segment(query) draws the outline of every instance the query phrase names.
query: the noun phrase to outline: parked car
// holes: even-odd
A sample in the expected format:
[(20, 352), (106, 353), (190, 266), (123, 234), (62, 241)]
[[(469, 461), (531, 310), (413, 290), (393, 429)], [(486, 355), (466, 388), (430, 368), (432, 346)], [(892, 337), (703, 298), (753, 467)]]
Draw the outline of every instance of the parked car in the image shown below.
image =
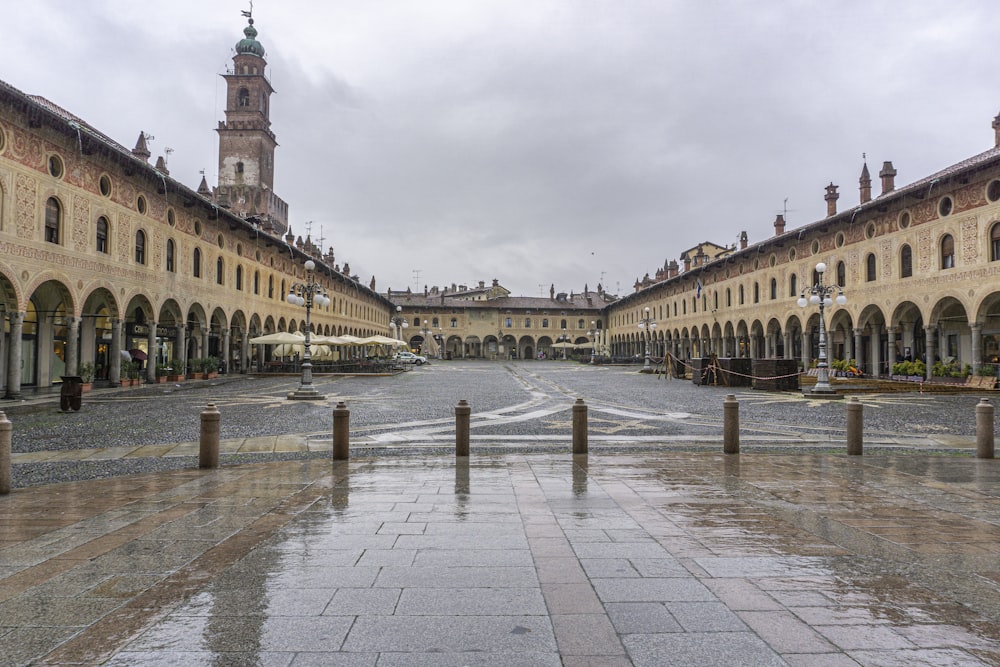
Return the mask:
[(402, 363), (408, 363), (415, 364), (419, 366), (427, 362), (427, 358), (408, 351), (400, 351), (395, 356), (395, 360)]

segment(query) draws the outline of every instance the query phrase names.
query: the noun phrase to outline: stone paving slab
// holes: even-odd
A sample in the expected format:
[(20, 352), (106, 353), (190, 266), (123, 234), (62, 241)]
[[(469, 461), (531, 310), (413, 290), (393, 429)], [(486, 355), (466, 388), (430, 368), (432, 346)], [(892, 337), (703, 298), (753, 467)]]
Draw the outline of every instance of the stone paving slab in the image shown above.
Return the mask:
[(849, 457), (837, 454), (676, 452), (660, 453), (435, 457), (290, 461), (145, 475), (19, 489), (0, 500), (0, 649), (5, 664), (542, 665), (1000, 665), (1000, 462), (916, 454)]

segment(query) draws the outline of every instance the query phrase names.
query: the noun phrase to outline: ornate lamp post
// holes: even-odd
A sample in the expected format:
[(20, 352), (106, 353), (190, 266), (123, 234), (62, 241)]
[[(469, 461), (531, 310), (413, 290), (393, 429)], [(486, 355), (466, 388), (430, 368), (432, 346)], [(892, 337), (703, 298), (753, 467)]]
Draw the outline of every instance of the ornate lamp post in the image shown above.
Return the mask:
[(423, 338), (423, 344), (421, 350), (421, 354), (427, 357), (427, 353), (424, 347), (428, 347), (427, 341), (432, 338), (433, 333), (431, 328), (429, 326), (428, 320), (424, 319), (423, 322), (423, 326), (420, 331), (420, 333)]
[(435, 339), (438, 343), (439, 347), (438, 352), (438, 359), (443, 361), (444, 357), (445, 337), (441, 328), (439, 326), (438, 332), (435, 336)]
[(402, 329), (408, 328), (408, 323), (405, 317), (401, 316), (402, 306), (396, 306), (396, 315), (390, 319), (392, 324), (393, 324), (397, 339), (402, 340)]
[(306, 271), (306, 282), (292, 284), (286, 300), (289, 304), (306, 307), (306, 321), (301, 382), (299, 388), (288, 395), (288, 399), (299, 399), (314, 400), (324, 398), (312, 385), (312, 370), (310, 344), (311, 326), (311, 311), (314, 305), (323, 308), (330, 304), (330, 300), (320, 284), (313, 282), (313, 272), (315, 268), (315, 261), (307, 260), (304, 264)]
[[(836, 285), (825, 285), (823, 279), (827, 266), (821, 262), (816, 265), (817, 281), (813, 286), (804, 288), (797, 303), (802, 309), (811, 304), (819, 306), (819, 339), (818, 370), (817, 383), (811, 391), (803, 391), (805, 395), (833, 398), (840, 397), (829, 384), (829, 376), (826, 349), (826, 332), (824, 308), (831, 305), (835, 302), (839, 305), (844, 306), (847, 301), (842, 289)], [(832, 298), (835, 293), (836, 297)]]
[(592, 338), (592, 352), (590, 361), (591, 365), (595, 363), (596, 349), (596, 339), (599, 332), (596, 326), (596, 321), (591, 321), (590, 329), (587, 333), (588, 336)]
[(559, 341), (563, 344), (562, 353), (562, 359), (567, 360), (566, 345), (569, 341), (569, 338), (566, 332), (566, 329), (564, 328), (560, 337), (559, 336)]
[(645, 346), (643, 372), (647, 373), (652, 372), (650, 361), (650, 338), (657, 325), (651, 314), (650, 308), (648, 306), (644, 308), (645, 316), (638, 321), (638, 327), (644, 334), (644, 340)]

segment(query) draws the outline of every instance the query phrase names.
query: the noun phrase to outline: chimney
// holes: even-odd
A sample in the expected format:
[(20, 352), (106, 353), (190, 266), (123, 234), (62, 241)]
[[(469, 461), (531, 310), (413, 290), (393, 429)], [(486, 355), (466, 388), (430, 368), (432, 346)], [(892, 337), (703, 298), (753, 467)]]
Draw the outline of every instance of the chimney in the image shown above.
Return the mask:
[(667, 267), (668, 271), (668, 278), (673, 278), (677, 276), (679, 272), (679, 268), (678, 264), (676, 260), (670, 260)]
[(859, 180), (860, 202), (863, 204), (871, 201), (871, 180), (869, 170), (865, 161)]
[(775, 236), (779, 236), (785, 233), (785, 222), (783, 214), (777, 214), (774, 224), (775, 232)]
[(885, 161), (879, 174), (881, 179), (881, 187), (883, 195), (894, 190), (894, 178), (897, 173), (892, 164), (891, 161)]
[(740, 235), (740, 249), (746, 249), (748, 245), (748, 236), (746, 231), (742, 231)]
[(131, 152), (137, 157), (147, 162), (151, 154), (147, 146), (146, 136), (144, 132), (141, 131), (135, 146)]
[(831, 182), (826, 188), (826, 194), (824, 198), (827, 203), (827, 215), (828, 217), (836, 215), (837, 211), (837, 207), (836, 203), (839, 198), (839, 194), (837, 192), (838, 186), (835, 185)]
[(686, 272), (690, 270), (691, 268), (691, 260), (690, 256), (686, 256), (683, 258), (684, 266), (684, 271)]
[(695, 267), (702, 267), (705, 263), (706, 256), (702, 248), (699, 245), (698, 251), (695, 256)]
[(166, 162), (163, 156), (158, 156), (155, 167), (155, 169), (165, 175), (170, 175), (166, 165)]
[(992, 127), (995, 131), (995, 147), (1000, 148), (1000, 114), (993, 119)]

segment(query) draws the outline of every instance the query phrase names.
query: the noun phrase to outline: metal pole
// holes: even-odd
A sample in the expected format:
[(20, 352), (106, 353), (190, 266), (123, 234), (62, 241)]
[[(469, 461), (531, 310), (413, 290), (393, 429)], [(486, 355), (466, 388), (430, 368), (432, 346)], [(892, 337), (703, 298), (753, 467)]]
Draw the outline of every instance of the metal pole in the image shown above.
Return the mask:
[(855, 397), (851, 397), (847, 404), (847, 423), (846, 427), (847, 449), (847, 455), (863, 455), (863, 404)]
[(982, 398), (976, 408), (976, 428), (977, 458), (990, 459), (994, 459), (994, 405), (986, 398)]
[(739, 435), (739, 404), (734, 395), (729, 393), (724, 400), (724, 454), (738, 454), (740, 450)]
[(199, 468), (215, 468), (219, 466), (220, 428), (221, 416), (214, 403), (209, 403), (200, 415)]
[(588, 429), (587, 425), (588, 413), (588, 409), (582, 398), (578, 398), (572, 407), (573, 441), (573, 454), (588, 454)]
[(9, 494), (11, 490), (12, 470), (11, 466), (12, 448), (12, 424), (8, 419), (3, 411), (0, 411), (0, 495)]
[(471, 407), (466, 400), (461, 399), (455, 408), (456, 431), (455, 438), (455, 452), (457, 457), (468, 457), (470, 454), (470, 423)]
[(350, 412), (343, 401), (339, 401), (333, 411), (333, 450), (332, 454), (333, 460), (349, 460), (349, 430)]

